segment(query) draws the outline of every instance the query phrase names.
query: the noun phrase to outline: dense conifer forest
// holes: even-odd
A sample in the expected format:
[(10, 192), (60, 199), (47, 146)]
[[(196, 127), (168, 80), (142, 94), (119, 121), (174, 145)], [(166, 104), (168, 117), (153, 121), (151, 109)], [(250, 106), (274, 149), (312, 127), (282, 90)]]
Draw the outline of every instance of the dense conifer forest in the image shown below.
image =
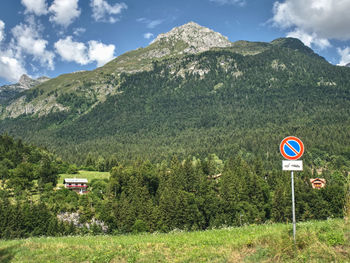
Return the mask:
[[(45, 150), (25, 144), (6, 135), (1, 135), (0, 140), (0, 238), (4, 239), (37, 236), (53, 236), (108, 233), (168, 232), (175, 229), (190, 230), (201, 230), (229, 226), (278, 222), (291, 222), (290, 195), (290, 174), (279, 169), (266, 170), (261, 159), (245, 160), (243, 156), (237, 155), (223, 161), (213, 154), (201, 159), (194, 157), (181, 159), (176, 156), (158, 163), (142, 160), (131, 163), (120, 162), (112, 164), (110, 179), (96, 179), (89, 182), (89, 194), (81, 195), (64, 188), (57, 188), (58, 173), (76, 173), (76, 166), (67, 164)], [(341, 218), (343, 214), (347, 173), (340, 171), (324, 169), (321, 176), (327, 180), (327, 187), (319, 190), (312, 189), (309, 179), (314, 177), (316, 172), (307, 167), (303, 172), (298, 172), (295, 180), (297, 221), (304, 221), (314, 219)], [(64, 213), (69, 214), (78, 213), (78, 222), (61, 220), (56, 216)], [(102, 169), (108, 169), (104, 162), (95, 163), (92, 158), (83, 168), (97, 169), (96, 164)]]

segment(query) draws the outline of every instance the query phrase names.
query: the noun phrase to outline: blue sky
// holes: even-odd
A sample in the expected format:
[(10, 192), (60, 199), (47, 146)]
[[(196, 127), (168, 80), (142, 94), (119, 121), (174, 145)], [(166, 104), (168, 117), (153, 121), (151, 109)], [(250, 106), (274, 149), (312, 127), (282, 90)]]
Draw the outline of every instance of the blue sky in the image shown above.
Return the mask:
[(0, 12), (0, 85), (16, 82), (21, 74), (25, 73), (33, 77), (46, 76), (55, 77), (61, 74), (82, 70), (91, 70), (104, 64), (115, 57), (127, 51), (147, 46), (158, 34), (168, 32), (174, 27), (193, 21), (203, 26), (208, 27), (228, 37), (230, 41), (244, 40), (268, 42), (279, 37), (292, 36), (300, 39), (331, 63), (344, 65), (350, 62), (350, 17), (348, 13), (350, 9), (350, 0), (186, 0), (169, 1), (163, 0), (150, 0), (146, 1), (128, 0), (123, 1), (109, 0), (2, 0)]

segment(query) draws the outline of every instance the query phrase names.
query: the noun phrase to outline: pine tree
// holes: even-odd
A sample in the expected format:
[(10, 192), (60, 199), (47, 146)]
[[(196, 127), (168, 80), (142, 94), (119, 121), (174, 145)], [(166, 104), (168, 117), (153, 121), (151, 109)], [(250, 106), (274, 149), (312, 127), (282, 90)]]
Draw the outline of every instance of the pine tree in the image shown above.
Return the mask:
[(49, 222), (48, 227), (46, 234), (46, 235), (51, 236), (56, 236), (58, 231), (58, 220), (56, 218), (52, 217)]

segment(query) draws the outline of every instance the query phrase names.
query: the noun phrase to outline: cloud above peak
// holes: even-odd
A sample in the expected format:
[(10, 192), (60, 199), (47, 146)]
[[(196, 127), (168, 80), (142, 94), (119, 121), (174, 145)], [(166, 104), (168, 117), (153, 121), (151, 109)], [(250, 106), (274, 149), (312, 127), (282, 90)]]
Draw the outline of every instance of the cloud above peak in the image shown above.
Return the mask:
[(12, 82), (16, 82), (19, 80), (20, 76), (26, 73), (26, 71), (18, 59), (15, 58), (10, 55), (4, 54), (0, 51), (0, 77), (5, 79), (8, 81)]
[(232, 5), (245, 6), (246, 4), (246, 0), (210, 0), (210, 2), (212, 2), (216, 3), (220, 5)]
[(92, 16), (96, 22), (106, 22), (113, 23), (118, 22), (119, 18), (115, 16), (120, 15), (123, 10), (127, 9), (127, 5), (124, 3), (117, 3), (113, 5), (110, 5), (107, 1), (103, 0), (91, 0), (90, 4), (93, 13)]
[(48, 12), (48, 7), (46, 1), (47, 0), (21, 0), (22, 5), (26, 8), (25, 13), (34, 13), (34, 14), (39, 16), (42, 15), (46, 15)]
[(68, 36), (64, 39), (61, 39), (54, 44), (56, 51), (61, 57), (63, 61), (73, 62), (77, 63), (81, 65), (85, 65), (89, 64), (93, 62), (97, 62), (97, 66), (99, 67), (110, 61), (114, 58), (115, 46), (113, 45), (107, 45), (97, 41), (93, 40), (89, 41), (86, 46), (86, 44), (82, 42), (73, 41), (72, 36)]
[(0, 22), (0, 78), (2, 78), (6, 80), (11, 82), (15, 82), (19, 79), (22, 74), (26, 73), (26, 71), (22, 64), (22, 62), (20, 58), (16, 57), (15, 51), (11, 49), (4, 49), (3, 41), (5, 38), (5, 24), (1, 19)]
[(274, 16), (273, 16), (272, 21), (274, 25), (283, 29), (298, 29), (309, 34), (315, 33), (318, 38), (325, 39), (350, 40), (350, 18), (349, 14), (350, 6), (350, 1), (322, 0), (286, 0), (282, 2), (275, 2), (273, 9)]
[(350, 63), (350, 47), (347, 47), (343, 49), (339, 48), (338, 47), (337, 51), (341, 58), (340, 57), (340, 61), (338, 65), (343, 66), (344, 66)]
[(90, 61), (95, 61), (97, 62), (97, 66), (100, 67), (104, 65), (108, 62), (115, 58), (114, 55), (115, 50), (115, 46), (111, 44), (109, 45), (104, 44), (100, 42), (92, 40), (88, 42), (89, 48), (88, 56)]
[(295, 29), (297, 30), (288, 33), (287, 36), (287, 37), (291, 37), (300, 39), (306, 46), (310, 47), (313, 45), (314, 45), (321, 50), (327, 48), (332, 46), (328, 40), (328, 39), (323, 38), (319, 38), (316, 33), (312, 33), (312, 34), (306, 32), (300, 29)]
[(73, 41), (71, 36), (69, 36), (64, 39), (61, 39), (54, 44), (57, 53), (61, 56), (62, 60), (70, 62), (75, 62), (82, 65), (85, 65), (89, 63), (89, 60), (87, 54), (87, 48), (84, 43), (80, 42), (77, 42)]
[(146, 33), (143, 35), (145, 39), (150, 39), (154, 37), (154, 34), (149, 32), (147, 33)]
[(68, 27), (71, 23), (80, 16), (81, 12), (78, 5), (78, 0), (54, 0), (54, 1), (50, 7), (49, 10), (52, 14), (50, 17), (50, 21), (55, 23), (64, 27)]
[(22, 5), (25, 7), (25, 15), (30, 13), (34, 14), (38, 16), (51, 14), (49, 20), (54, 23), (64, 27), (68, 27), (74, 20), (80, 16), (81, 12), (78, 5), (78, 0), (54, 0), (49, 8), (46, 0), (21, 0)]
[(143, 18), (139, 18), (135, 21), (146, 24), (146, 27), (150, 29), (152, 29), (163, 23), (165, 21), (162, 19), (157, 19), (153, 20), (142, 17)]
[(1, 19), (0, 22), (0, 44), (5, 38), (5, 24)]
[(31, 55), (34, 61), (38, 61), (42, 66), (46, 66), (50, 69), (54, 69), (54, 58), (55, 56), (53, 52), (47, 50), (48, 41), (42, 38), (40, 33), (42, 30), (40, 26), (35, 23), (34, 18), (29, 18), (26, 24), (20, 24), (16, 26), (11, 30), (13, 37), (11, 41), (11, 49), (16, 51), (17, 57), (21, 57), (25, 55)]

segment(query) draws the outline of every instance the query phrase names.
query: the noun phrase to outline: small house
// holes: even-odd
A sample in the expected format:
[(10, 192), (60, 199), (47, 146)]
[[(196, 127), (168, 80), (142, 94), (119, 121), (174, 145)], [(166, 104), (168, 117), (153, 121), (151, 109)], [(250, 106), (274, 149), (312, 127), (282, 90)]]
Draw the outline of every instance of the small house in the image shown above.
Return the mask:
[(65, 187), (66, 188), (74, 191), (80, 194), (88, 193), (87, 192), (88, 184), (88, 180), (84, 178), (65, 178), (63, 183)]
[(222, 174), (220, 173), (218, 174), (212, 175), (208, 175), (209, 180), (210, 179), (214, 179), (215, 180), (220, 178)]
[(312, 188), (317, 189), (324, 188), (326, 185), (326, 180), (322, 178), (313, 178), (315, 179), (310, 179), (311, 185), (312, 183)]

